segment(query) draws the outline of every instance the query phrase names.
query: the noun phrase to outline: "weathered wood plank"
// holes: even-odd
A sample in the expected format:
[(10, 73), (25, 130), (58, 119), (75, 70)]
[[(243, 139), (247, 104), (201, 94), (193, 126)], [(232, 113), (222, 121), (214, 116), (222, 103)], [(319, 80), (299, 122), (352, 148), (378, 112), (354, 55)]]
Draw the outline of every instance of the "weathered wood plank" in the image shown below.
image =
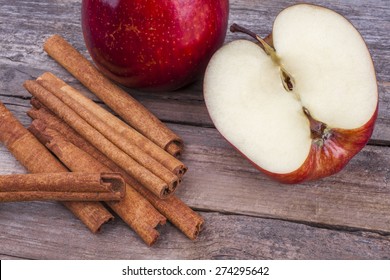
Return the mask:
[[(284, 186), (273, 182), (259, 173), (231, 148), (213, 128), (203, 101), (201, 81), (174, 93), (143, 93), (131, 90), (134, 95), (160, 118), (170, 123), (172, 128), (183, 136), (187, 145), (183, 160), (189, 165), (190, 170), (178, 195), (190, 205), (198, 209), (229, 214), (203, 213), (206, 219), (206, 228), (198, 241), (192, 243), (169, 225), (161, 229), (162, 237), (154, 248), (147, 248), (119, 219), (105, 228), (102, 235), (94, 236), (87, 231), (84, 226), (60, 205), (53, 203), (0, 204), (0, 258), (114, 258), (192, 258), (243, 258), (296, 258), (309, 259), (326, 258), (389, 259), (390, 237), (361, 231), (346, 232), (344, 227), (386, 231), (390, 229), (389, 214), (390, 151), (388, 147), (367, 146), (341, 173), (321, 181), (294, 186)], [(51, 71), (60, 76), (76, 87), (82, 88), (74, 79), (44, 53), (41, 46), (44, 40), (53, 33), (60, 33), (87, 56), (80, 29), (80, 0), (45, 1), (41, 0), (8, 1), (0, 0), (0, 97), (26, 126), (30, 122), (25, 113), (29, 106), (28, 95), (22, 86), (23, 80), (35, 78), (45, 71)], [(336, 1), (316, 0), (312, 2), (332, 8), (345, 15), (359, 29), (366, 41), (373, 57), (378, 76), (380, 97), (379, 116), (371, 144), (390, 144), (390, 70), (387, 66), (390, 56), (388, 31), (390, 27), (390, 8), (386, 0), (354, 1), (350, 0)], [(230, 22), (238, 22), (265, 36), (271, 31), (273, 19), (281, 9), (298, 1), (277, 0), (273, 1), (231, 0)], [(21, 173), (26, 172), (0, 144), (0, 174)], [(314, 225), (341, 226), (343, 231), (321, 229), (305, 225), (257, 217), (270, 217), (310, 223)], [(227, 42), (239, 37), (228, 33)], [(117, 236), (123, 237), (119, 242)]]
[[(295, 185), (283, 185), (270, 180), (255, 169), (221, 138), (215, 129), (178, 125), (171, 125), (172, 129), (182, 136), (186, 144), (183, 160), (190, 168), (178, 193), (190, 206), (203, 210), (243, 214), (264, 217), (268, 217), (333, 226), (339, 226), (386, 232), (390, 233), (390, 157), (390, 151), (389, 147), (368, 146), (350, 162), (348, 166), (340, 174), (318, 181)], [(8, 172), (16, 169), (17, 165), (11, 155), (3, 156), (3, 163), (0, 172)], [(15, 112), (24, 125), (30, 123), (28, 118), (23, 112)], [(25, 108), (20, 106), (11, 109)]]
[[(81, 33), (80, 18), (80, 1), (73, 0), (51, 1), (38, 0), (16, 1), (9, 1), (1, 0), (0, 18), (2, 22), (0, 27), (3, 34), (2, 58), (17, 62), (27, 63), (46, 60), (41, 47), (43, 40), (53, 33), (60, 33), (76, 45), (78, 49), (85, 51)], [(378, 67), (381, 71), (380, 79), (385, 79), (381, 75), (385, 75), (388, 80), (390, 70), (386, 70), (386, 59), (389, 55), (388, 45), (389, 39), (388, 34), (390, 9), (386, 0), (355, 1), (349, 0), (338, 1), (324, 0), (313, 0), (311, 3), (325, 6), (331, 8), (347, 17), (360, 31), (375, 55)], [(230, 22), (239, 22), (248, 26), (265, 37), (271, 30), (273, 19), (284, 8), (290, 5), (302, 2), (291, 0), (263, 1), (231, 0)], [(228, 34), (227, 41), (233, 40), (237, 35)]]
[[(150, 93), (147, 94), (136, 92), (132, 95), (135, 97), (159, 118), (164, 121), (182, 124), (209, 127), (214, 127), (214, 126), (209, 116), (203, 99), (200, 81), (184, 89), (182, 89), (172, 94)], [(42, 70), (25, 66), (18, 66), (15, 68), (10, 65), (5, 65), (0, 71), (0, 79), (8, 79), (6, 82), (0, 83), (1, 88), (2, 83), (5, 87), (0, 89), (0, 101), (9, 103), (12, 98), (16, 97), (14, 103), (21, 103), (27, 107), (29, 102), (22, 102), (23, 98), (27, 100), (31, 97), (27, 91), (23, 88), (22, 83), (28, 79), (34, 79), (45, 72)], [(390, 82), (379, 82), (380, 101), (379, 112), (371, 143), (380, 143), (384, 145), (390, 145)], [(91, 98), (97, 100), (95, 96), (90, 93), (81, 85), (71, 77), (68, 77), (68, 83), (80, 90)]]
[[(16, 1), (2, 5), (0, 16), (0, 32), (6, 35), (1, 42), (0, 59), (2, 66), (0, 70), (0, 95), (11, 95), (27, 97), (27, 93), (22, 89), (21, 84), (24, 80), (34, 78), (46, 71), (52, 71), (74, 84), (74, 79), (44, 53), (41, 46), (44, 40), (53, 33), (60, 33), (84, 54), (88, 56), (84, 45), (80, 26), (79, 1), (58, 1), (54, 2), (38, 1)], [(390, 10), (384, 1), (327, 1), (319, 0), (312, 3), (323, 5), (333, 9), (345, 15), (359, 30), (366, 40), (373, 57), (378, 76), (380, 99), (379, 115), (373, 138), (375, 143), (390, 144), (390, 71), (387, 66), (390, 53), (388, 47), (390, 40), (388, 35)], [(143, 93), (132, 90), (127, 90), (143, 103), (161, 119), (170, 122), (205, 126), (212, 127), (213, 125), (209, 117), (203, 101), (201, 81), (194, 85), (173, 93)], [(300, 1), (252, 1), (236, 0), (231, 2), (230, 22), (238, 22), (247, 26), (264, 36), (271, 32), (273, 19), (282, 8)], [(228, 32), (227, 42), (242, 37)], [(75, 16), (69, 18), (69, 13)]]
[(0, 254), (0, 260), (26, 260), (26, 258), (22, 258), (14, 256), (4, 255)]
[(139, 238), (121, 221), (117, 219), (112, 223), (105, 226), (100, 234), (93, 235), (77, 220), (58, 203), (46, 203), (32, 202), (20, 204), (12, 203), (0, 205), (0, 234), (2, 238), (0, 249), (0, 254), (4, 254), (34, 259), (390, 259), (390, 237), (382, 235), (358, 232), (345, 232), (316, 228), (305, 225), (268, 219), (213, 213), (202, 213), (207, 222), (206, 227), (197, 241), (191, 242), (169, 224), (160, 229), (161, 236), (158, 242), (151, 248), (145, 246)]
[(185, 185), (178, 191), (178, 195), (184, 198), (191, 205), (196, 208), (227, 212), (286, 219), (333, 225), (390, 231), (390, 155), (390, 149), (383, 147), (368, 146), (350, 162), (348, 166), (340, 173), (322, 180), (296, 185), (283, 185), (270, 180), (256, 170), (232, 148), (226, 144), (215, 130), (205, 128), (196, 130), (181, 126), (172, 127), (179, 132), (188, 144), (183, 159), (190, 167)]

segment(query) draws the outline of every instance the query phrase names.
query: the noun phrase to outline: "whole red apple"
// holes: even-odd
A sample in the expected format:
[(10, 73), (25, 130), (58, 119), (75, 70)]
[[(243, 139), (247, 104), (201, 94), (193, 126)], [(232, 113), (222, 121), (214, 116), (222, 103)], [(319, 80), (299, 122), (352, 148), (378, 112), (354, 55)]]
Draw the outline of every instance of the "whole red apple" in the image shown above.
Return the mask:
[(199, 75), (203, 73), (212, 55), (224, 42), (227, 26), (229, 10), (229, 0), (86, 0), (82, 0), (82, 25), (84, 37), (88, 51), (98, 68), (107, 76), (117, 82), (128, 87), (152, 90), (173, 90), (183, 86), (195, 80)]

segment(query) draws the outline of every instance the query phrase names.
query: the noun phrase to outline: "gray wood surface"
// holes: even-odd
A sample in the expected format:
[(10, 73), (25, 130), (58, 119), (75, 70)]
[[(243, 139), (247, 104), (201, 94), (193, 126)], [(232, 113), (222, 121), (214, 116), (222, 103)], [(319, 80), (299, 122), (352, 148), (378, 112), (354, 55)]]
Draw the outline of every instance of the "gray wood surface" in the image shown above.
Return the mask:
[[(186, 147), (182, 160), (191, 168), (178, 192), (178, 196), (205, 217), (206, 225), (198, 240), (193, 243), (169, 224), (160, 228), (161, 236), (153, 248), (147, 247), (119, 218), (104, 227), (102, 233), (93, 235), (61, 205), (53, 202), (8, 203), (0, 204), (0, 259), (170, 259), (390, 259), (390, 83), (389, 56), (390, 7), (387, 1), (323, 1), (312, 1), (333, 9), (345, 15), (361, 32), (372, 54), (377, 73), (380, 98), (379, 115), (371, 143), (360, 152), (341, 173), (319, 181), (290, 186), (282, 185), (270, 180), (257, 171), (233, 149), (217, 132), (208, 116), (203, 100), (201, 81), (173, 93), (143, 93), (132, 90), (127, 90), (184, 138)], [(52, 34), (59, 33), (88, 57), (83, 41), (80, 24), (80, 0), (34, 1), (0, 1), (0, 99), (26, 126), (31, 122), (25, 113), (30, 108), (29, 95), (22, 87), (23, 80), (36, 78), (45, 71), (51, 71), (90, 96), (77, 81), (45, 54), (42, 49), (42, 42)], [(231, 0), (230, 22), (241, 23), (265, 37), (271, 30), (274, 17), (285, 7), (298, 1)], [(0, 144), (0, 174), (21, 173), (26, 172), (6, 149)], [(228, 33), (226, 42), (242, 37)]]
[[(191, 242), (178, 231), (170, 225), (161, 228), (161, 236), (158, 242), (151, 248), (147, 247), (121, 220), (117, 219), (106, 226), (100, 234), (93, 235), (67, 211), (59, 203), (39, 202), (33, 202), (21, 206), (15, 203), (0, 205), (0, 219), (1, 231), (8, 234), (3, 234), (1, 249), (14, 257), (31, 259), (40, 258), (45, 259), (49, 258), (54, 259), (68, 258), (73, 259), (207, 259), (319, 259), (384, 259), (389, 258), (388, 247), (389, 238), (375, 233), (359, 232), (350, 232), (338, 230), (323, 229), (290, 222), (236, 215), (228, 215), (217, 213), (202, 213), (207, 222), (204, 230), (197, 241)], [(8, 222), (12, 218), (18, 222), (12, 223)]]

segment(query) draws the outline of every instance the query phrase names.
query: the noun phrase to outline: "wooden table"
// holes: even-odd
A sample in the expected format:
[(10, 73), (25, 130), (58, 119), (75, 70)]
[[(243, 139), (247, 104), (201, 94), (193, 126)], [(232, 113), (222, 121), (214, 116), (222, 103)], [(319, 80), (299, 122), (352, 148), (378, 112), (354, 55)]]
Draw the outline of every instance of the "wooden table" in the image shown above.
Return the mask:
[[(390, 75), (389, 60), (390, 6), (387, 0), (332, 1), (320, 0), (314, 2), (331, 8), (343, 14), (360, 30), (368, 45), (376, 66), (380, 98), (379, 115), (374, 133), (368, 145), (338, 174), (319, 181), (290, 186), (275, 183), (257, 171), (233, 149), (217, 132), (209, 118), (203, 101), (201, 81), (174, 93), (142, 93), (131, 90), (129, 92), (185, 139), (186, 148), (182, 159), (190, 169), (177, 195), (206, 219), (205, 228), (196, 241), (190, 241), (170, 224), (159, 228), (161, 235), (154, 247), (147, 247), (119, 218), (104, 227), (102, 232), (95, 235), (89, 232), (86, 227), (61, 205), (55, 202), (0, 203), (0, 259), (390, 259)], [(50, 34), (59, 33), (87, 56), (80, 25), (80, 0), (64, 0), (50, 1), (38, 0), (12, 1), (0, 0), (0, 99), (26, 127), (31, 121), (26, 115), (30, 97), (21, 84), (27, 79), (34, 79), (46, 71), (51, 71), (75, 87), (85, 91), (76, 80), (43, 52), (42, 43)], [(277, 0), (231, 0), (230, 21), (243, 24), (265, 37), (271, 30), (273, 19), (282, 8), (299, 1)], [(0, 144), (0, 174), (27, 172), (4, 147)], [(227, 42), (240, 37), (228, 34)]]

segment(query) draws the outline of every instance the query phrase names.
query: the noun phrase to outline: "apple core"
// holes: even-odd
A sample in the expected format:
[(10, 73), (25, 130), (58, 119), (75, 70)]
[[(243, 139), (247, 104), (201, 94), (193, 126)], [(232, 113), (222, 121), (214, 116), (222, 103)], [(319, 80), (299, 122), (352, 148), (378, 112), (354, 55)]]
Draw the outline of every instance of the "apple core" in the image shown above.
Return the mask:
[(225, 138), (257, 167), (271, 176), (283, 182), (292, 183), (325, 177), (340, 171), (354, 155), (364, 147), (372, 133), (377, 114), (378, 97), (375, 71), (370, 54), (362, 37), (349, 21), (339, 14), (323, 7), (306, 4), (300, 4), (286, 8), (276, 17), (273, 28), (271, 46), (257, 35), (237, 25), (233, 25), (231, 30), (247, 33), (259, 42), (255, 43), (245, 40), (239, 40), (229, 43), (216, 52), (207, 67), (204, 83), (204, 97), (210, 116), (216, 127)]

